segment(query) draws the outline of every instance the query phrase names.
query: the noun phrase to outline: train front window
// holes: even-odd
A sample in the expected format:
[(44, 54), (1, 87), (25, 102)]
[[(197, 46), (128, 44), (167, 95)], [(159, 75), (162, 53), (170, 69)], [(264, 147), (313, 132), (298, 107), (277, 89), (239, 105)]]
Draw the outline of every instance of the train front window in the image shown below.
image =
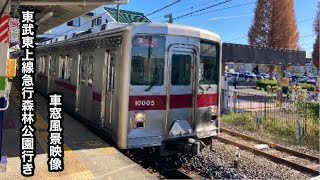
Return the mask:
[(172, 56), (172, 61), (171, 80), (171, 84), (174, 85), (190, 85), (191, 69), (191, 57), (190, 55), (174, 54)]
[(213, 43), (201, 42), (200, 47), (200, 70), (199, 74), (200, 74), (199, 80), (199, 84), (201, 85), (210, 84), (218, 84), (219, 78), (219, 64), (218, 49), (218, 45)]
[(158, 86), (163, 85), (164, 80), (165, 48), (165, 38), (161, 36), (154, 36), (140, 35), (134, 37), (132, 41), (132, 48), (131, 81), (131, 85), (153, 85)]

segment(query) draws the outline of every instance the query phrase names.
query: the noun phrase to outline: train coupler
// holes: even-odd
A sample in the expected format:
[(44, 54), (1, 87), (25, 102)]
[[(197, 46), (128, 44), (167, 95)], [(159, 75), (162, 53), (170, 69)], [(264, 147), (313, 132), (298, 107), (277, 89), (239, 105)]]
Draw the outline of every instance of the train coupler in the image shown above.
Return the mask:
[(205, 146), (205, 145), (201, 140), (197, 140), (193, 138), (188, 138), (187, 143), (184, 147), (184, 153), (188, 154), (197, 155), (198, 155)]

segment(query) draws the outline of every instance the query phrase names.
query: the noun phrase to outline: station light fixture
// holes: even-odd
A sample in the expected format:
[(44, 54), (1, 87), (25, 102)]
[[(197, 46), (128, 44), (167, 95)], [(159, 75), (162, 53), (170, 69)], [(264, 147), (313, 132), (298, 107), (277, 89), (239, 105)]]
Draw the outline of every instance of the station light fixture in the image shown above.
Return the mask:
[(11, 79), (15, 77), (16, 75), (17, 62), (16, 59), (8, 59), (6, 65), (6, 75), (8, 79)]

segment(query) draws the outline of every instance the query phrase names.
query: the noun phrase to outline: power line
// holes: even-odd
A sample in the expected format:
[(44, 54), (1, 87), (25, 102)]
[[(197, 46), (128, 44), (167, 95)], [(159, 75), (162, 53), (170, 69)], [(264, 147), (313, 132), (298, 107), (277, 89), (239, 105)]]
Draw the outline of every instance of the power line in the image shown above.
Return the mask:
[(244, 37), (234, 38), (236, 39), (231, 39), (227, 41), (224, 42), (229, 42), (243, 39), (248, 38), (247, 36), (242, 36)]
[[(49, 39), (50, 40), (55, 39), (53, 38), (60, 37), (62, 35), (72, 31), (82, 26), (91, 22), (93, 20), (88, 20), (88, 21), (84, 23), (77, 27), (71, 29), (55, 36)], [(155, 13), (160, 11), (173, 5), (183, 0), (178, 0), (174, 2), (155, 11), (152, 12), (145, 16), (148, 16)], [(103, 15), (107, 13), (107, 11), (105, 11), (105, 12), (101, 14), (98, 16), (97, 17), (103, 16)], [(140, 16), (139, 18), (141, 18)], [(116, 9), (116, 6), (115, 7)]]
[(235, 6), (231, 6), (223, 8), (210, 11), (203, 12), (198, 14), (194, 14), (190, 15), (180, 18), (181, 19), (189, 17), (192, 17), (201, 15), (210, 13), (224, 10), (234, 8), (243, 6), (251, 4), (256, 3), (256, 1), (252, 1), (252, 2), (245, 3), (236, 5)]
[[(191, 9), (196, 8), (194, 7), (199, 7), (204, 5), (218, 1), (220, 0), (214, 0), (212, 1), (200, 4), (193, 6), (191, 6), (187, 8), (182, 9), (168, 13), (168, 14), (172, 14), (177, 13)], [(156, 19), (164, 16), (165, 15), (167, 14), (162, 14), (164, 15), (157, 16), (150, 19)]]
[(299, 23), (306, 22), (307, 21), (314, 20), (316, 18), (306, 18), (308, 19), (301, 20), (296, 23)]
[[(243, 39), (248, 38), (247, 36), (242, 36), (242, 37), (231, 39), (227, 41), (224, 42), (229, 42)], [(315, 34), (312, 34), (308, 35), (300, 36), (300, 40), (301, 39), (309, 37), (315, 36)]]
[(188, 16), (192, 16), (191, 15), (205, 10), (218, 6), (222, 4), (228, 3), (229, 2), (234, 0), (225, 0), (225, 1), (215, 4), (211, 5), (206, 7), (192, 12), (179, 16), (175, 18), (172, 19), (175, 20)]
[[(315, 36), (315, 34), (309, 34), (311, 35), (306, 35), (298, 37), (301, 39), (309, 37)], [(315, 18), (307, 18), (309, 19), (305, 19), (297, 22), (297, 24), (307, 21), (314, 19)], [(232, 39), (225, 42), (229, 42), (232, 41), (247, 38), (245, 37), (241, 37), (233, 39)]]
[(161, 8), (150, 13), (145, 16), (149, 16), (158, 12), (171, 6), (183, 0), (178, 0), (174, 2)]
[[(183, 0), (178, 0), (174, 2), (161, 8), (150, 13), (144, 16), (146, 17), (156, 13), (173, 5)], [(136, 18), (132, 21), (130, 23), (140, 20), (142, 17), (137, 17), (139, 18)]]
[(312, 34), (308, 35), (300, 36), (300, 38), (303, 38), (315, 36), (315, 34)]

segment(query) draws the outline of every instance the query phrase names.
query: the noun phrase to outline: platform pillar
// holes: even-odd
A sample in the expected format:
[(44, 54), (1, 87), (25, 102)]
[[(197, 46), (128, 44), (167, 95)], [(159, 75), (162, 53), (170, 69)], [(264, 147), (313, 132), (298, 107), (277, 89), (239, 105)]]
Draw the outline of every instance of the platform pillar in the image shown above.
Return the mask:
[[(9, 57), (9, 30), (10, 10), (11, 0), (0, 0), (0, 108), (4, 108), (5, 104), (6, 84), (7, 80), (6, 75), (6, 62)], [(4, 111), (0, 111), (0, 173), (6, 171), (7, 158), (2, 154), (2, 148), (3, 144), (2, 143), (4, 126), (3, 128), (4, 122)]]
[[(2, 143), (3, 138), (4, 122), (4, 112), (2, 111), (0, 111), (0, 173), (6, 171), (7, 162), (7, 158), (5, 155), (4, 157), (2, 153), (3, 141)], [(0, 97), (0, 108), (3, 108), (5, 105), (5, 101), (4, 97)]]

